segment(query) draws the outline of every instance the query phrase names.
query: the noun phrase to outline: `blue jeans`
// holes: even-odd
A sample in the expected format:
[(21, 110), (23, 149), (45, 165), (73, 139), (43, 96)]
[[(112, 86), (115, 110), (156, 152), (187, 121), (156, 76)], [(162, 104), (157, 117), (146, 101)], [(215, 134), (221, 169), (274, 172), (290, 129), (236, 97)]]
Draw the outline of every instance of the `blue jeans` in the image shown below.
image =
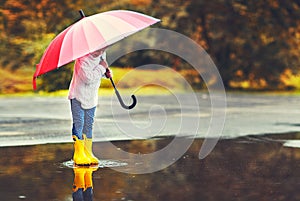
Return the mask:
[(84, 109), (81, 107), (81, 103), (77, 100), (75, 99), (71, 99), (71, 109), (73, 122), (72, 135), (74, 135), (78, 137), (78, 139), (83, 139), (82, 133), (86, 134), (87, 138), (92, 138), (92, 132), (96, 107), (94, 107), (90, 109)]

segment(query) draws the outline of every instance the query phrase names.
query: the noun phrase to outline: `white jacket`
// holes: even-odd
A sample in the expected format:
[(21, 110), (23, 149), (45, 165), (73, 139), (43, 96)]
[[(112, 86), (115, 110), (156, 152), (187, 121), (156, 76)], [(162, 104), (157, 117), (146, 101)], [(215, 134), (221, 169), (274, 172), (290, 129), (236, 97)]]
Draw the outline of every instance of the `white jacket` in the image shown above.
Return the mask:
[[(100, 86), (101, 82), (101, 78), (105, 76), (106, 68), (99, 64), (100, 60), (100, 56), (98, 57), (94, 57), (90, 54), (87, 55), (80, 58), (75, 61), (73, 76), (70, 84), (69, 91), (68, 99), (74, 99), (74, 98), (80, 102), (83, 109), (89, 109), (97, 106), (98, 100), (98, 90)], [(105, 53), (102, 54), (105, 56)]]

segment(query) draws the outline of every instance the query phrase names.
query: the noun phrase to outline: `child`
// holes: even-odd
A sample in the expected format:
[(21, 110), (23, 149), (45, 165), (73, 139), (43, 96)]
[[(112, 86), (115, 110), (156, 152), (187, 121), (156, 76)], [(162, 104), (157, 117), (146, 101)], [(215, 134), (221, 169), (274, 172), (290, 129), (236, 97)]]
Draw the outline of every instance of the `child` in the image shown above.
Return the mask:
[(86, 55), (82, 57), (77, 59), (75, 62), (73, 75), (69, 89), (69, 97), (71, 104), (71, 108), (73, 123), (72, 134), (74, 142), (74, 151), (73, 160), (76, 165), (88, 165), (99, 164), (98, 159), (94, 155), (92, 151), (92, 133), (94, 118), (96, 107), (98, 103), (98, 90), (100, 86), (102, 77), (111, 78), (111, 72), (106, 61), (106, 54), (105, 50), (101, 49)]

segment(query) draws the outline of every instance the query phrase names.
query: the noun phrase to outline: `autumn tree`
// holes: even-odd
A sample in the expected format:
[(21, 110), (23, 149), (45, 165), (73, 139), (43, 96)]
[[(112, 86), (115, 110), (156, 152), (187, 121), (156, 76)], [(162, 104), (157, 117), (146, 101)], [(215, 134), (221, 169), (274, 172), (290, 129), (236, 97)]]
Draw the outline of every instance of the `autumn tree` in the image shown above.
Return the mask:
[[(163, 21), (155, 26), (173, 30), (191, 38), (205, 49), (212, 58), (218, 68), (226, 87), (232, 87), (233, 82), (249, 81), (252, 86), (263, 88), (277, 88), (280, 84), (280, 75), (287, 69), (291, 72), (299, 72), (300, 60), (300, 0), (287, 1), (283, 0), (250, 1), (244, 0), (180, 0), (176, 1), (168, 0), (127, 0), (115, 1), (97, 0), (93, 1), (75, 0), (66, 0), (62, 1), (56, 0), (2, 0), (0, 4), (0, 50), (1, 54), (0, 63), (1, 67), (10, 69), (27, 68), (34, 70), (45, 49), (51, 40), (66, 27), (80, 19), (78, 10), (83, 9), (88, 16), (100, 12), (115, 9), (125, 9), (138, 11), (161, 19)], [(151, 63), (156, 63), (173, 67), (177, 69), (190, 68), (189, 65), (174, 55), (151, 51), (135, 53), (117, 61), (116, 64), (122, 66), (136, 66)], [(59, 82), (52, 86), (50, 90), (55, 90), (62, 86), (68, 86), (69, 76), (64, 79), (60, 76)], [(68, 67), (68, 71), (60, 74), (70, 76), (72, 68)], [(137, 38), (136, 43), (144, 43), (141, 39)], [(50, 80), (51, 76), (44, 76), (49, 78), (48, 83), (55, 84)], [(159, 40), (154, 37), (148, 40)], [(177, 48), (182, 48), (179, 44)]]
[(199, 44), (202, 44), (213, 58), (219, 69), (223, 78), (226, 87), (230, 87), (230, 80), (249, 80), (257, 83), (266, 84), (270, 88), (279, 85), (279, 75), (285, 68), (298, 68), (299, 64), (299, 60), (295, 54), (300, 54), (296, 52), (298, 43), (295, 40), (295, 30), (299, 28), (300, 12), (299, 1), (268, 0), (264, 1), (260, 1), (234, 0), (230, 1), (222, 0), (214, 0), (210, 1), (198, 0), (191, 0), (187, 10), (189, 14), (189, 19), (184, 19), (188, 26), (187, 33), (197, 39)]

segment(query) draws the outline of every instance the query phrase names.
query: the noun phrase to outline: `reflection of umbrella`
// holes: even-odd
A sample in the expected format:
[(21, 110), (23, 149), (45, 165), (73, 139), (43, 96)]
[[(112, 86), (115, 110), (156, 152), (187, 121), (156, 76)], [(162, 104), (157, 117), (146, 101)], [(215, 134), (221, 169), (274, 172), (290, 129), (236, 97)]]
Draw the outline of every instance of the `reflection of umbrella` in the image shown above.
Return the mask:
[(109, 11), (86, 17), (81, 13), (83, 18), (79, 21), (67, 28), (57, 36), (53, 40), (45, 51), (41, 59), (39, 64), (37, 64), (33, 79), (33, 86), (36, 90), (36, 77), (60, 67), (70, 62), (87, 54), (109, 46), (128, 36), (133, 34), (160, 21), (160, 20), (146, 15), (131, 11), (119, 10), (114, 11)]

